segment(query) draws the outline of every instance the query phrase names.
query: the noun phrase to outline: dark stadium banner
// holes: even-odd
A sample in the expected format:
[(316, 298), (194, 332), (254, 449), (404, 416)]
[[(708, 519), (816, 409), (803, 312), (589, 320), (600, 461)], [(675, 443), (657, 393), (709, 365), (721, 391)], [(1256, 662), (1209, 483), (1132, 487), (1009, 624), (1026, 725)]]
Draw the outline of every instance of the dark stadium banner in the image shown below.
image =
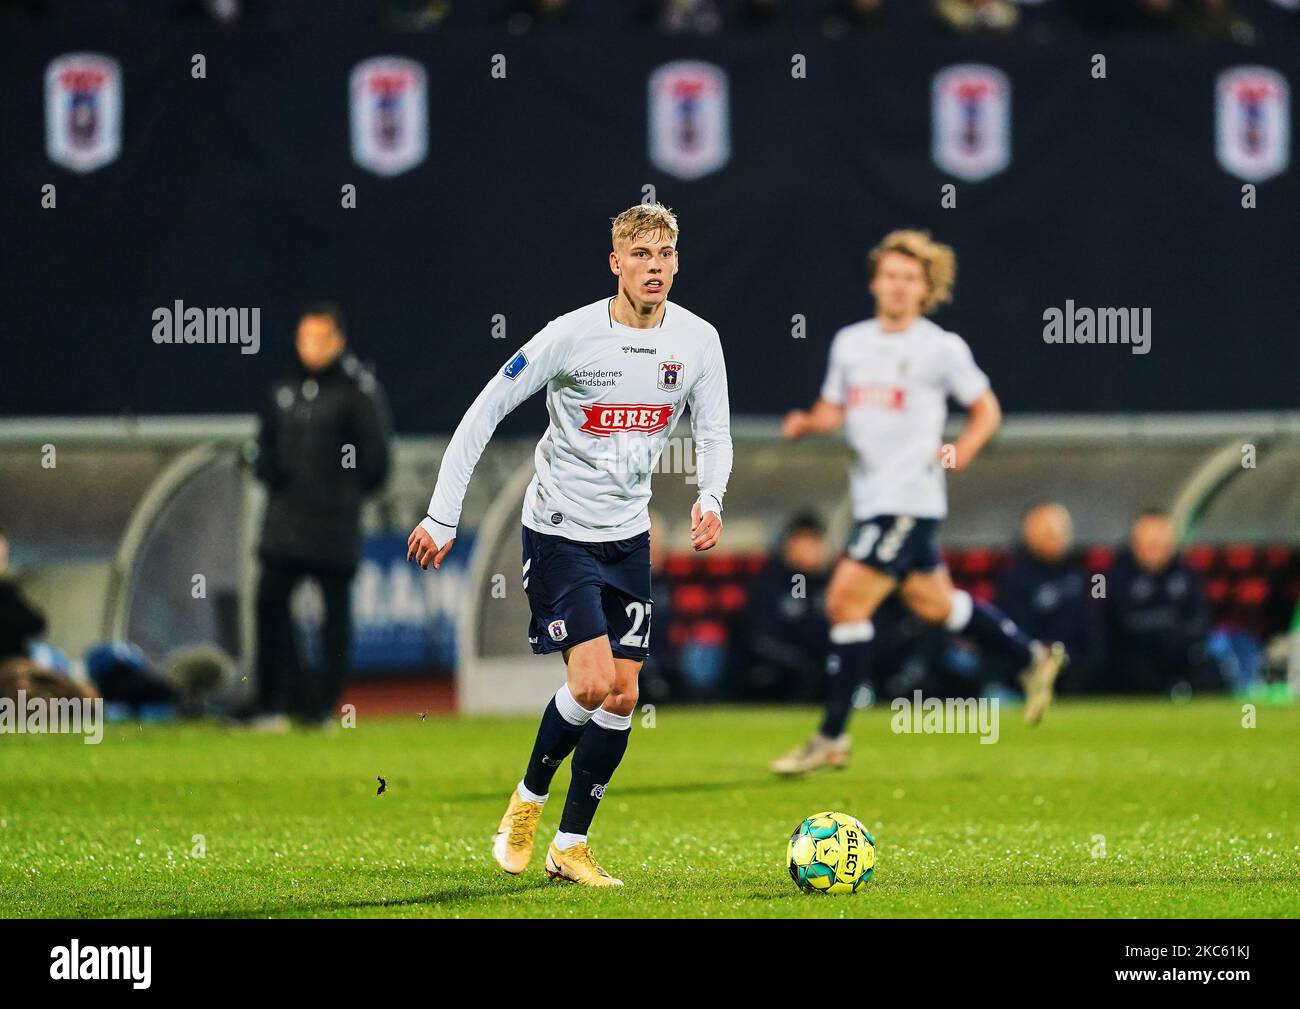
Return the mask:
[[(409, 36), (315, 25), (310, 32), (220, 31), (141, 19), (104, 30), (18, 27), (0, 35), (0, 234), (0, 310), (6, 366), (0, 369), (0, 415), (251, 412), (288, 360), (296, 306), (323, 295), (346, 305), (354, 347), (388, 386), (400, 431), (449, 431), (486, 377), (547, 320), (614, 290), (606, 262), (608, 219), (651, 187), (681, 215), (681, 271), (672, 297), (719, 325), (725, 343), (735, 412), (770, 414), (814, 397), (834, 330), (870, 312), (862, 269), (866, 250), (888, 228), (926, 226), (958, 249), (957, 298), (937, 320), (967, 337), (1010, 412), (1277, 409), (1295, 407), (1294, 238), (1300, 171), (1286, 157), (1287, 94), (1300, 79), (1297, 49), (1130, 38), (1029, 45), (933, 39), (907, 46), (888, 39), (755, 32), (709, 41), (631, 34), (603, 46), (581, 35), (461, 31)], [(155, 342), (153, 313), (176, 305), (260, 309), (259, 349)], [(1046, 343), (1044, 314), (1068, 306), (1150, 310), (1150, 348)], [(676, 116), (702, 132), (690, 157), (651, 136)], [(511, 433), (538, 430), (543, 408), (535, 402), (505, 423)], [(84, 51), (110, 61), (66, 66), (47, 80), (53, 60)], [(950, 141), (971, 149), (943, 148), (932, 134), (932, 112), (945, 117)], [(109, 123), (120, 113), (120, 142), (77, 134)], [(1257, 207), (1243, 209), (1242, 187), (1253, 174)], [(1096, 52), (1106, 55), (1106, 79), (1092, 76)], [(941, 207), (942, 186), (952, 183), (956, 207)], [(47, 87), (61, 116), (46, 124)], [(204, 55), (206, 77), (192, 76), (194, 55)], [(55, 207), (41, 206), (46, 185), (54, 185)]]

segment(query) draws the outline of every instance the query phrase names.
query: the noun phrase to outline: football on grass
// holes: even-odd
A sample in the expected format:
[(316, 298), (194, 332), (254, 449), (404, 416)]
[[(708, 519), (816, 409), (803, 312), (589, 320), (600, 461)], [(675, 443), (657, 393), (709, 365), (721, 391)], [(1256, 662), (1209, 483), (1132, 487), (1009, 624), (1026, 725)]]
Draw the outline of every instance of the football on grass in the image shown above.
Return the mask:
[(802, 821), (790, 837), (787, 849), (787, 865), (792, 879), (802, 890), (826, 893), (855, 893), (871, 879), (875, 863), (874, 840), (863, 824), (854, 817), (844, 813), (831, 811), (815, 814)]

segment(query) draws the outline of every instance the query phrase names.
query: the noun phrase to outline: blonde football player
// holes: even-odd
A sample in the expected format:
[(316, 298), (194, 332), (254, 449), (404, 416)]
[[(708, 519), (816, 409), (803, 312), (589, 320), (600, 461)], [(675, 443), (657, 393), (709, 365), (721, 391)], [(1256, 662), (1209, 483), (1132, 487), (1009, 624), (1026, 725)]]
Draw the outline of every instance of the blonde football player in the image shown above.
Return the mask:
[[(771, 764), (778, 774), (796, 774), (845, 764), (850, 747), (846, 727), (853, 695), (868, 673), (875, 610), (896, 589), (917, 617), (972, 636), (985, 647), (1010, 656), (1024, 671), (1027, 720), (1037, 723), (1050, 701), (1054, 681), (1065, 660), (1064, 648), (1030, 641), (1005, 615), (954, 587), (937, 551), (937, 530), (946, 513), (945, 469), (960, 471), (969, 466), (1001, 423), (1000, 405), (964, 340), (924, 317), (950, 298), (955, 272), (954, 251), (918, 231), (897, 231), (887, 235), (869, 256), (870, 290), (876, 302), (875, 318), (840, 329), (831, 345), (828, 371), (818, 400), (810, 411), (794, 410), (783, 420), (783, 436), (792, 439), (844, 429), (857, 458), (849, 480), (854, 524), (845, 553), (833, 572), (826, 602), (830, 626), (829, 689), (822, 725), (810, 740)], [(950, 446), (941, 445), (949, 396), (967, 408), (969, 417), (962, 435)]]
[(648, 650), (652, 621), (649, 545), (651, 474), (684, 409), (690, 406), (700, 492), (691, 512), (692, 546), (699, 552), (714, 547), (722, 533), (722, 501), (732, 464), (726, 370), (716, 328), (668, 298), (678, 267), (676, 218), (668, 208), (657, 204), (634, 206), (613, 220), (609, 267), (617, 279), (617, 293), (553, 320), (506, 362), (469, 408), (447, 447), (427, 514), (408, 539), (408, 559), (438, 568), (455, 540), (463, 498), (474, 466), (503, 416), (545, 386), (550, 423), (535, 452), (536, 473), (525, 495), (522, 513), (522, 582), (530, 604), (529, 641), (535, 653), (563, 652), (567, 679), (547, 706), (523, 778), (512, 792), (493, 845), (494, 858), (503, 870), (516, 875), (527, 868), (553, 775), (572, 752), (572, 778), (558, 828), (544, 861), (549, 877), (595, 886), (623, 885), (596, 862), (586, 838), (598, 804), (628, 745), (640, 669)]

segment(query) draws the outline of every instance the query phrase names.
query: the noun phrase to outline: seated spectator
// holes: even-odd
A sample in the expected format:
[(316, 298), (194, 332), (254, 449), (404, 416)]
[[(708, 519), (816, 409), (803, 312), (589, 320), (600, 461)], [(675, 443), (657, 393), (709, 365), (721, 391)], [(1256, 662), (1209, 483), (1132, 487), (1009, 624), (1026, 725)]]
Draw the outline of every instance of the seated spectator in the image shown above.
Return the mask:
[(1080, 682), (1089, 679), (1083, 673), (1090, 665), (1095, 639), (1090, 630), (1088, 582), (1073, 548), (1073, 527), (1070, 512), (1060, 503), (1046, 502), (1032, 506), (1025, 514), (1021, 530), (1021, 542), (999, 584), (998, 601), (1002, 610), (1034, 640), (1063, 643), (1071, 657), (1071, 680), (1077, 689)]
[(7, 659), (27, 657), (31, 640), (44, 632), (46, 628), (46, 620), (43, 614), (28, 601), (16, 583), (7, 576), (9, 543), (4, 531), (0, 529), (0, 663)]
[(1108, 576), (1106, 598), (1108, 656), (1106, 689), (1115, 693), (1166, 693), (1184, 684), (1195, 690), (1221, 689), (1222, 681), (1204, 649), (1210, 625), (1209, 607), (1201, 579), (1176, 551), (1174, 530), (1168, 514), (1157, 508), (1142, 511), (1133, 522), (1128, 549), (1120, 553)]
[(822, 600), (829, 580), (830, 553), (821, 521), (810, 512), (795, 516), (786, 526), (778, 548), (751, 583), (745, 607), (732, 630), (728, 678), (733, 696), (791, 699), (819, 697), (829, 639)]

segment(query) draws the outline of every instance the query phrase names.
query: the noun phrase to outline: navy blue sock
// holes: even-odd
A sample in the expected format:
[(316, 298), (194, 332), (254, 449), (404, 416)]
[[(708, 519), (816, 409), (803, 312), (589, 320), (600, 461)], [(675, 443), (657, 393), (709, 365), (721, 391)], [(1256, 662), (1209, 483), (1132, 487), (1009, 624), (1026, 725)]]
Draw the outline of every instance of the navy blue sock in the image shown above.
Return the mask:
[(859, 623), (838, 625), (831, 628), (832, 647), (827, 659), (828, 687), (823, 719), (819, 731), (824, 737), (835, 738), (844, 733), (852, 707), (853, 697), (859, 686), (866, 680), (870, 664), (873, 630), (870, 620)]
[(609, 722), (621, 723), (622, 717), (600, 711), (586, 728), (573, 756), (571, 781), (559, 828), (562, 833), (586, 835), (608, 784), (627, 749), (630, 735), (630, 715), (627, 719), (627, 727), (609, 727)]
[(1031, 639), (1008, 617), (995, 606), (982, 602), (974, 602), (969, 621), (960, 632), (968, 634), (979, 644), (1015, 662), (1018, 668), (1028, 667), (1032, 660)]
[(557, 699), (553, 697), (544, 711), (529, 762), (523, 780), (525, 787), (535, 795), (546, 795), (556, 771), (577, 745), (587, 727), (587, 723), (575, 724), (564, 717), (557, 706)]

